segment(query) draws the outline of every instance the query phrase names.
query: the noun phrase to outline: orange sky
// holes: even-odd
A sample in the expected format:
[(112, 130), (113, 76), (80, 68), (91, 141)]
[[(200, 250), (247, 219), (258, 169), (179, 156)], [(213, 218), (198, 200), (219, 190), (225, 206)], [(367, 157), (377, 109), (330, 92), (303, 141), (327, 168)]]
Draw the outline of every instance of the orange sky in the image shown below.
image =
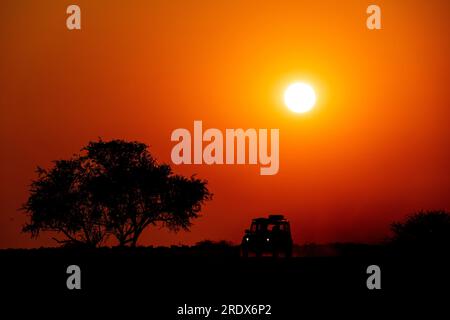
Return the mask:
[[(283, 213), (291, 220), (295, 242), (378, 241), (387, 236), (389, 223), (414, 210), (435, 208), (450, 209), (450, 91), (450, 25), (448, 21), (449, 1), (224, 1), (189, 0), (165, 1), (11, 1), (0, 3), (0, 137), (1, 141), (0, 174), (0, 247), (27, 247), (55, 244), (44, 235), (36, 241), (19, 232), (25, 216), (16, 211), (25, 200), (36, 165), (49, 166), (51, 160), (69, 157), (90, 140), (118, 138), (145, 142), (160, 161), (170, 163), (171, 133), (176, 128), (192, 128), (193, 120), (202, 120), (204, 128), (280, 128), (280, 170), (276, 176), (260, 176), (258, 166), (174, 166), (175, 172), (207, 179), (214, 197), (189, 233), (172, 234), (162, 230), (149, 229), (140, 240), (143, 245), (190, 244), (203, 239), (239, 241), (251, 218), (272, 213)], [(305, 116), (292, 113), (282, 103), (282, 91), (292, 81), (306, 81), (315, 87), (318, 97), (316, 108)], [(383, 31), (370, 31), (365, 28), (366, 8), (372, 2), (381, 6)], [(67, 5), (77, 3), (82, 9), (82, 31), (67, 31), (65, 23)]]

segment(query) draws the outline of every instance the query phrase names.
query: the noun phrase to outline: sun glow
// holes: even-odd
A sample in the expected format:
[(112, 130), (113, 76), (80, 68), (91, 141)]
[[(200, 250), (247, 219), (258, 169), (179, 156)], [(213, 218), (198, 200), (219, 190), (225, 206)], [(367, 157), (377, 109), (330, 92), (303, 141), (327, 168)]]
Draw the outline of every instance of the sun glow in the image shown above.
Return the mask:
[(316, 95), (314, 89), (310, 85), (305, 83), (298, 82), (290, 85), (286, 90), (284, 94), (284, 101), (286, 106), (292, 111), (298, 113), (304, 113), (311, 110), (314, 106), (316, 102)]

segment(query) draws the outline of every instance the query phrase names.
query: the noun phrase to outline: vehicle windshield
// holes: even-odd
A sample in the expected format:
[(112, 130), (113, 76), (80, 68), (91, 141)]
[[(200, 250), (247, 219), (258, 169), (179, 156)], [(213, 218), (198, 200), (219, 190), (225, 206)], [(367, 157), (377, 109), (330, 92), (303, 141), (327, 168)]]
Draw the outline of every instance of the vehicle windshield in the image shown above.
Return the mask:
[(264, 231), (266, 230), (266, 226), (265, 224), (257, 223), (253, 222), (251, 226), (251, 229), (250, 229), (252, 233)]
[(284, 232), (289, 231), (287, 223), (271, 223), (253, 222), (251, 226), (250, 230), (252, 233), (259, 232), (271, 232), (275, 231), (275, 232), (279, 231)]

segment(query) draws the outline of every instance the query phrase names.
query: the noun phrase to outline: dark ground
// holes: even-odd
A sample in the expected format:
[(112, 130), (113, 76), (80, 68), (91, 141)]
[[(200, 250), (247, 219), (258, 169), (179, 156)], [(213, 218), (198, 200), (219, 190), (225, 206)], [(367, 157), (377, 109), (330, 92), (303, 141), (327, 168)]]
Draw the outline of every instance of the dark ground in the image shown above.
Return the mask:
[[(226, 316), (217, 314), (207, 319), (301, 319), (301, 315), (312, 312), (316, 315), (331, 313), (335, 315), (355, 309), (356, 304), (372, 314), (393, 307), (412, 311), (426, 300), (450, 296), (450, 260), (447, 255), (431, 253), (424, 250), (419, 254), (399, 252), (379, 246), (349, 245), (334, 245), (332, 250), (307, 246), (297, 249), (297, 257), (289, 259), (268, 257), (241, 259), (238, 247), (215, 246), (160, 248), (97, 249), (93, 250), (65, 249), (0, 250), (2, 282), (1, 286), (3, 307), (17, 306), (17, 310), (43, 315), (61, 315), (54, 309), (61, 306), (70, 313), (92, 314), (92, 309), (103, 315), (125, 312), (132, 319), (138, 314), (144, 314), (146, 319), (203, 319), (203, 316), (177, 316), (177, 307), (186, 304), (194, 306), (209, 306), (221, 310), (222, 304), (270, 304), (272, 315), (249, 316), (240, 315)], [(66, 267), (72, 264), (80, 265), (82, 290), (67, 290), (66, 285)], [(381, 290), (368, 290), (366, 286), (366, 268), (373, 263), (381, 267)], [(320, 256), (320, 252), (332, 252), (331, 256)]]

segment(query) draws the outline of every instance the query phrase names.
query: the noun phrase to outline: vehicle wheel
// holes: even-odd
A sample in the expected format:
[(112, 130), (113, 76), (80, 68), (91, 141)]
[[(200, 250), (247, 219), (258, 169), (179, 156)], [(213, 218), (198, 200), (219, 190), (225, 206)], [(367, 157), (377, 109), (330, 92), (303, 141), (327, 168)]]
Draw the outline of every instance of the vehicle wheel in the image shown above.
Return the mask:
[(290, 249), (287, 249), (285, 256), (286, 254), (286, 258), (291, 258), (292, 256), (292, 248), (288, 248)]
[(241, 252), (241, 257), (246, 258), (248, 258), (248, 253), (249, 255), (248, 249), (244, 247), (241, 247), (240, 254)]
[(274, 249), (272, 253), (272, 257), (275, 258), (277, 258), (279, 254), (278, 250), (276, 249)]

